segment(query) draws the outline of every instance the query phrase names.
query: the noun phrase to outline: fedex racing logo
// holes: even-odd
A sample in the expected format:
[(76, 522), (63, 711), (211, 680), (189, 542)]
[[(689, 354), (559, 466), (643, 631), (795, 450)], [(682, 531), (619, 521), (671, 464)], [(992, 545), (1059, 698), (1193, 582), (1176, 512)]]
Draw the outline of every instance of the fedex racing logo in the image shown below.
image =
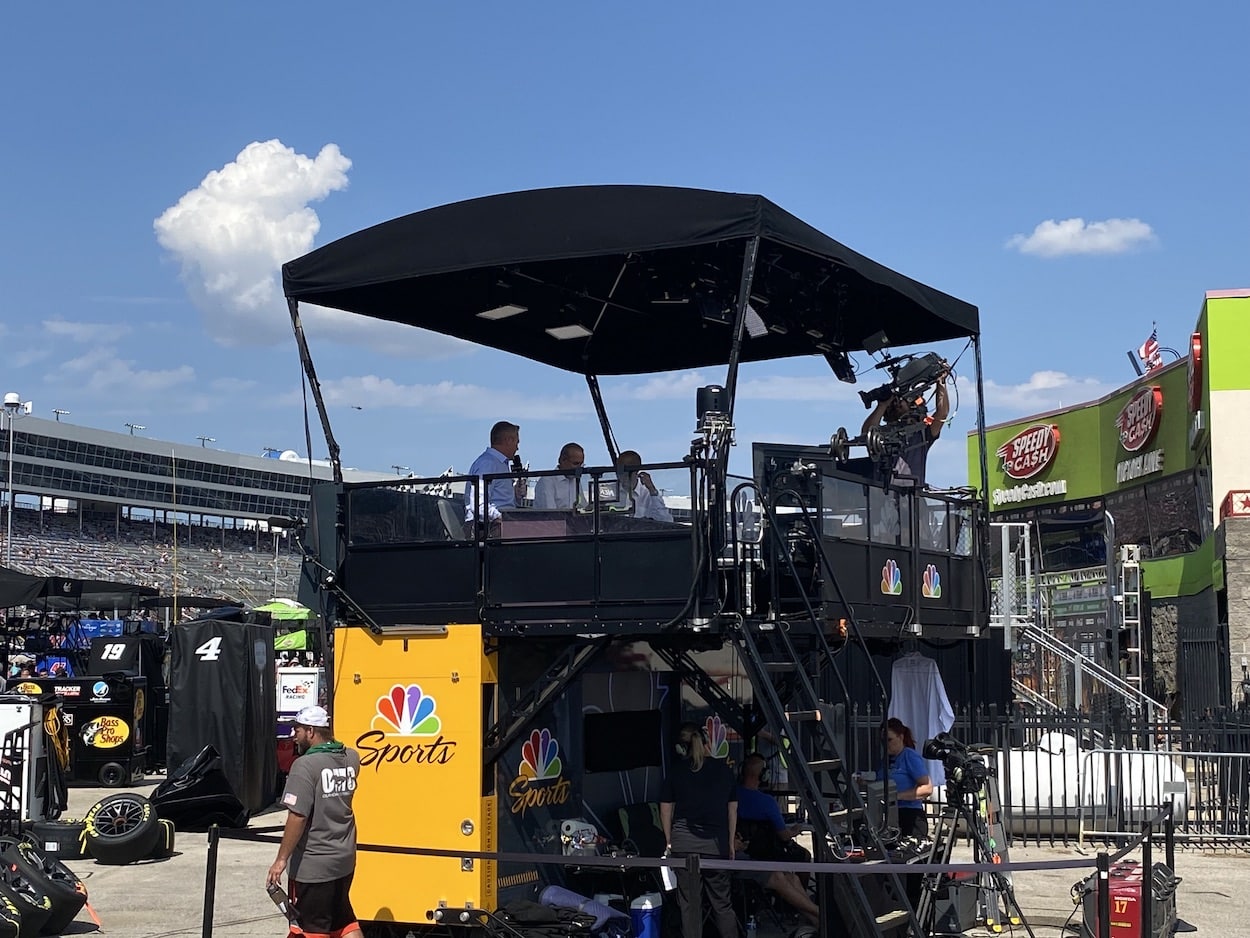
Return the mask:
[(435, 698), (424, 693), (418, 684), (403, 685), (395, 684), (388, 693), (378, 698), (370, 730), (360, 735), (355, 742), (361, 754), (361, 766), (372, 766), (376, 770), (388, 763), (442, 765), (450, 761), (455, 753), (456, 741), (444, 738)]
[(1153, 439), (1160, 423), (1163, 399), (1161, 389), (1156, 386), (1147, 386), (1139, 389), (1128, 401), (1115, 419), (1115, 426), (1118, 432), (1121, 445), (1127, 452), (1139, 451)]
[(1054, 461), (1059, 447), (1060, 437), (1058, 427), (1051, 424), (1037, 424), (1024, 429), (999, 447), (995, 454), (1002, 460), (1002, 470), (1009, 478), (1020, 480), (1031, 478), (1044, 470)]

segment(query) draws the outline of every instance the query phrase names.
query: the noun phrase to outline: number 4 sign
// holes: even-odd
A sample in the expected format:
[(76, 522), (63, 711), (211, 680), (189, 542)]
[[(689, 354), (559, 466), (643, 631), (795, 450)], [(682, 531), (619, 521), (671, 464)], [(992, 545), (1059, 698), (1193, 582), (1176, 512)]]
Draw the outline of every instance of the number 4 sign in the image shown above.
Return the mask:
[(201, 661), (208, 662), (214, 662), (220, 659), (222, 638), (219, 636), (215, 636), (202, 644), (195, 649), (195, 654)]

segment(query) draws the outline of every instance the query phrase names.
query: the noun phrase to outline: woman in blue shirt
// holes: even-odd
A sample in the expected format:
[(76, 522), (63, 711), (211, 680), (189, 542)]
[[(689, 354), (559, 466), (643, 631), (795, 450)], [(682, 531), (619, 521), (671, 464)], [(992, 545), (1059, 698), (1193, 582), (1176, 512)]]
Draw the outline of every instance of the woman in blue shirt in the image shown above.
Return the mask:
[(922, 799), (932, 793), (933, 788), (926, 764), (916, 749), (916, 742), (910, 729), (897, 718), (890, 718), (885, 725), (885, 741), (889, 762), (888, 767), (889, 777), (896, 787), (900, 835), (927, 838), (928, 828)]

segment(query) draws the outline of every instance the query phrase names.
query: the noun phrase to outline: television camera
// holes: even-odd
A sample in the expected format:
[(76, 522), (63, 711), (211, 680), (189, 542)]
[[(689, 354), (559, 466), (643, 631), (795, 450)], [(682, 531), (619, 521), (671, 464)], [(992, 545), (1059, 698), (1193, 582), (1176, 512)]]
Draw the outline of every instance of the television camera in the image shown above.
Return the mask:
[(830, 440), (830, 454), (839, 464), (848, 461), (850, 446), (865, 446), (873, 460), (888, 464), (900, 455), (923, 426), (926, 415), (925, 395), (944, 379), (949, 370), (949, 364), (935, 352), (886, 357), (873, 367), (889, 371), (890, 380), (876, 388), (858, 393), (866, 408), (891, 400), (898, 402), (887, 424), (870, 428), (866, 433), (851, 439), (844, 427), (839, 429)]
[(926, 741), (922, 750), (923, 758), (930, 760), (941, 761), (946, 774), (947, 783), (953, 795), (960, 796), (979, 793), (990, 774), (985, 758), (981, 755), (970, 752), (968, 747), (948, 733), (941, 733)]

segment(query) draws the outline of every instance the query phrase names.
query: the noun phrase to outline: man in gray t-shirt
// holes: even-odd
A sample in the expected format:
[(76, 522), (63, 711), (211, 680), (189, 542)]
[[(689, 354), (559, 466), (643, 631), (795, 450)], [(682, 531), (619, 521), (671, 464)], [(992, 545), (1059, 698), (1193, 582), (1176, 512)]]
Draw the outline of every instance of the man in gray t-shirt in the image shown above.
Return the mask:
[(268, 872), (267, 885), (274, 886), (289, 868), (288, 878), (291, 906), (302, 930), (310, 934), (332, 934), (346, 938), (361, 935), (349, 897), (355, 865), (356, 831), (352, 803), (360, 768), (359, 755), (333, 738), (328, 714), (322, 707), (306, 707), (295, 717), (295, 746), (300, 755), (292, 765), (281, 802), (289, 811), (277, 857)]

